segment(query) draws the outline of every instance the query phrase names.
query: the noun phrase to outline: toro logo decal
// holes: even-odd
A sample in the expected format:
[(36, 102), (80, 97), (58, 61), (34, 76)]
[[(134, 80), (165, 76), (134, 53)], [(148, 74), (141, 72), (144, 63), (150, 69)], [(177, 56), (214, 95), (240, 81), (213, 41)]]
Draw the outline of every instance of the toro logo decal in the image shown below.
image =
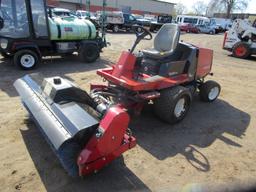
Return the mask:
[(73, 28), (71, 27), (64, 27), (64, 31), (67, 32), (73, 32)]

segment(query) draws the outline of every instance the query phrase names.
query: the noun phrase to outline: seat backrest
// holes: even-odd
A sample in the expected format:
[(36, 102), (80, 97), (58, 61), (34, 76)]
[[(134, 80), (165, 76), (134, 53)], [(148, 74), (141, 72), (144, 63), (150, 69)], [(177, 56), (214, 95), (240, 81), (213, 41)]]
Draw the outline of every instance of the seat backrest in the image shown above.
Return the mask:
[(158, 32), (154, 40), (154, 47), (157, 51), (162, 52), (170, 52), (174, 50), (179, 42), (180, 32), (179, 28), (177, 24), (164, 24)]

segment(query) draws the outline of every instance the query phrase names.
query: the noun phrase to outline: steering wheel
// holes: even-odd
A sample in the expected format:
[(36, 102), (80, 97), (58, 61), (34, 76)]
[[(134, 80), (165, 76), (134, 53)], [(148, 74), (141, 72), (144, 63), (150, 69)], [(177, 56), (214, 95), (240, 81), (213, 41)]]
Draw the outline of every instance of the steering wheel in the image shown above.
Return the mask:
[(138, 40), (140, 41), (141, 40), (152, 40), (153, 36), (152, 35), (149, 31), (149, 30), (143, 27), (138, 25), (134, 25), (133, 28), (134, 31), (136, 35)]

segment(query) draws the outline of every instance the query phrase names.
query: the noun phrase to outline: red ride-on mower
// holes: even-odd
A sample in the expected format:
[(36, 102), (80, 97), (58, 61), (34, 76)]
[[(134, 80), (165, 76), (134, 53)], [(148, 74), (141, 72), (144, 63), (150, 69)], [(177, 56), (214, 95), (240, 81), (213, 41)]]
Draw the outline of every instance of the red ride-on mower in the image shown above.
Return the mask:
[(149, 31), (140, 26), (136, 26), (135, 30), (137, 38), (134, 45), (130, 51), (123, 52), (117, 64), (110, 68), (99, 70), (97, 73), (108, 81), (108, 85), (91, 85), (91, 93), (89, 94), (79, 88), (69, 81), (59, 77), (47, 78), (43, 78), (38, 75), (29, 75), (17, 80), (14, 85), (19, 93), (23, 103), (41, 129), (43, 133), (53, 148), (65, 169), (73, 176), (90, 174), (99, 170), (126, 151), (132, 148), (136, 145), (136, 140), (132, 135), (128, 127), (130, 119), (129, 111), (140, 112), (145, 104), (150, 102), (154, 104), (155, 113), (163, 120), (170, 123), (175, 123), (182, 120), (188, 112), (193, 95), (199, 90), (200, 97), (204, 101), (211, 102), (217, 99), (220, 92), (220, 85), (213, 81), (204, 82), (204, 78), (210, 73), (212, 64), (213, 51), (205, 48), (200, 48), (190, 44), (179, 42), (180, 33), (177, 24), (166, 24), (160, 30), (156, 36), (154, 42), (154, 48), (146, 50), (137, 54), (133, 54), (137, 44), (144, 39), (151, 40), (152, 36)]

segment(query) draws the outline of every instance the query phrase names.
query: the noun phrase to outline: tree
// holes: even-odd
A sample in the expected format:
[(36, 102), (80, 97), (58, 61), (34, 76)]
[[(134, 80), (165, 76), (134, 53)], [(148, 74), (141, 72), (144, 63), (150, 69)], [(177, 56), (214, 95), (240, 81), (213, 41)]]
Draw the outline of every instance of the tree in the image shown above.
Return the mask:
[(236, 10), (238, 10), (242, 11), (246, 9), (248, 5), (248, 0), (211, 0), (209, 4), (209, 8), (211, 11), (222, 10), (226, 12), (226, 17), (229, 18), (230, 18), (231, 13)]
[(199, 1), (195, 2), (192, 8), (193, 10), (196, 15), (205, 15), (207, 11), (207, 5), (203, 2), (205, 1)]
[(176, 13), (177, 15), (181, 15), (185, 13), (186, 11), (187, 13), (187, 9), (186, 6), (181, 3), (178, 3), (175, 8), (176, 9)]

